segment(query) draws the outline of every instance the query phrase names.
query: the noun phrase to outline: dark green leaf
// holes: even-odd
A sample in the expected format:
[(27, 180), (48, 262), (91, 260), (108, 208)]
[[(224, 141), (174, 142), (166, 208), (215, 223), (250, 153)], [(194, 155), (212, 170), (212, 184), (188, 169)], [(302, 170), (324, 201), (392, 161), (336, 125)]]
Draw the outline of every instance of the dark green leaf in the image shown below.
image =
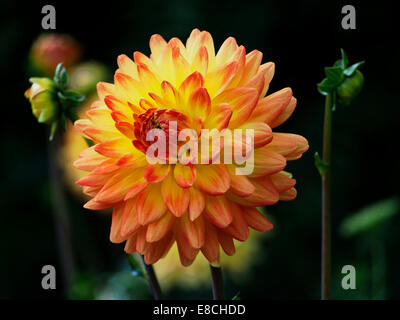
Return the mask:
[(327, 78), (330, 82), (331, 83), (337, 85), (342, 81), (343, 77), (343, 71), (341, 67), (325, 67), (325, 73)]
[(321, 176), (324, 176), (327, 171), (329, 168), (329, 164), (322, 160), (323, 159), (319, 156), (318, 152), (315, 152), (314, 157), (315, 161), (315, 165), (319, 172)]
[(354, 214), (346, 218), (341, 225), (340, 230), (340, 234), (345, 237), (349, 237), (375, 228), (382, 223), (389, 220), (389, 219), (400, 211), (400, 207), (399, 200), (395, 198), (390, 198), (385, 200), (374, 203), (363, 208)]

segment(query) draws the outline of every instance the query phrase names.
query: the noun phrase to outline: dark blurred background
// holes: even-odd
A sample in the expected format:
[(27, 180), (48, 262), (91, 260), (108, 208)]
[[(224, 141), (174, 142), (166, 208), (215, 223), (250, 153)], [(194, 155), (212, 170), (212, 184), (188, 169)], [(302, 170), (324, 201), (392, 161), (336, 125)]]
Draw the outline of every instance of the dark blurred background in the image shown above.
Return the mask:
[[(159, 33), (166, 39), (176, 36), (185, 41), (193, 28), (210, 31), (217, 49), (228, 36), (232, 36), (249, 51), (257, 49), (264, 53), (263, 62), (272, 61), (276, 62), (276, 72), (270, 88), (270, 93), (290, 85), (298, 101), (296, 112), (279, 130), (301, 134), (309, 140), (310, 150), (299, 160), (289, 164), (288, 168), (297, 180), (298, 197), (295, 201), (279, 203), (267, 210), (275, 225), (273, 235), (262, 241), (263, 259), (248, 270), (248, 275), (242, 283), (227, 275), (226, 290), (232, 297), (239, 289), (244, 299), (320, 299), (320, 232), (321, 222), (320, 177), (314, 166), (314, 151), (321, 152), (324, 100), (315, 86), (324, 78), (323, 67), (332, 65), (340, 56), (340, 47), (345, 49), (352, 64), (363, 59), (367, 62), (361, 69), (365, 78), (365, 85), (360, 95), (350, 107), (339, 106), (334, 113), (333, 136), (333, 175), (332, 198), (333, 214), (332, 271), (333, 299), (400, 299), (399, 216), (397, 202), (384, 209), (380, 206), (368, 210), (374, 203), (397, 197), (400, 167), (397, 159), (399, 120), (399, 79), (398, 12), (390, 2), (296, 1), (226, 1), (205, 0), (199, 1), (173, 0), (159, 1), (95, 2), (91, 5), (81, 2), (55, 3), (57, 27), (56, 32), (68, 33), (84, 46), (84, 59), (97, 60), (116, 70), (116, 57), (123, 52), (129, 56), (137, 50), (149, 55), (148, 41), (152, 34)], [(108, 237), (110, 216), (85, 211), (80, 200), (67, 193), (75, 261), (81, 282), (71, 290), (63, 286), (61, 274), (57, 272), (57, 290), (43, 290), (40, 285), (42, 265), (50, 264), (61, 270), (52, 210), (51, 189), (49, 183), (46, 127), (37, 123), (23, 94), (28, 87), (27, 57), (33, 41), (41, 34), (42, 6), (49, 3), (27, 3), (5, 0), (0, 5), (1, 139), (0, 280), (0, 299), (28, 299), (93, 298), (93, 287), (106, 283), (113, 273), (124, 268), (125, 260), (122, 246), (109, 243)], [(341, 232), (346, 219), (366, 207), (372, 222), (367, 229), (351, 233)], [(211, 298), (210, 287), (195, 289), (177, 287), (168, 293), (168, 298)], [(348, 264), (354, 265), (357, 272), (357, 289), (344, 291), (341, 287), (341, 267)], [(342, 30), (341, 25), (341, 9), (347, 3), (356, 7), (357, 30)], [(390, 210), (390, 215), (380, 210)]]

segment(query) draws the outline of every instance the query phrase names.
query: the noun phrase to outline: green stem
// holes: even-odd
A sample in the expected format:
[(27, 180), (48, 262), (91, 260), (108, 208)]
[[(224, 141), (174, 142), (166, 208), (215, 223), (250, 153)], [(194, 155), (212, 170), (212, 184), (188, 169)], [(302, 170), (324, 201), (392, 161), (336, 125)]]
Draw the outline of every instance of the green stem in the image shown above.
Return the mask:
[(60, 259), (62, 267), (62, 271), (63, 279), (66, 289), (70, 287), (73, 281), (75, 273), (75, 265), (72, 245), (69, 215), (67, 211), (67, 202), (63, 188), (62, 175), (57, 158), (61, 141), (61, 137), (60, 132), (56, 132), (53, 141), (48, 141), (48, 155), (49, 165), (50, 183), (52, 195), (52, 201), (54, 217), (54, 221), (56, 229), (57, 243), (59, 250)]
[(326, 171), (322, 176), (322, 249), (321, 278), (321, 296), (322, 300), (329, 300), (331, 295), (331, 198), (330, 191), (331, 169), (331, 144), (332, 122), (332, 112), (334, 93), (328, 93), (326, 97), (323, 142), (323, 161), (329, 165)]
[(162, 294), (160, 286), (154, 270), (152, 265), (150, 265), (146, 264), (143, 255), (142, 257), (147, 276), (153, 295), (155, 300), (162, 300)]
[(371, 243), (370, 249), (371, 251), (371, 255), (372, 291), (372, 299), (382, 300), (386, 299), (386, 264), (385, 243), (385, 239), (382, 226), (381, 226), (371, 231), (370, 239)]
[(223, 283), (221, 268), (219, 267), (215, 267), (210, 264), (210, 270), (212, 282), (213, 299), (216, 300), (224, 300), (224, 296)]

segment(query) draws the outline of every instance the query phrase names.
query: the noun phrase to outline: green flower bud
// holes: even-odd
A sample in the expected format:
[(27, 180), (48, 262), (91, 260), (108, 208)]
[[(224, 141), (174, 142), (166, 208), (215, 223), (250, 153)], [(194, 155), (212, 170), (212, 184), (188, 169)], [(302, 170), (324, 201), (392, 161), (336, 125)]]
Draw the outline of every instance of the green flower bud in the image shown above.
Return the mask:
[(32, 112), (37, 119), (39, 123), (43, 123), (50, 124), (56, 119), (58, 111), (58, 105), (55, 87), (54, 83), (51, 79), (47, 78), (31, 78), (30, 81), (32, 85), (25, 93), (25, 97), (29, 99), (32, 108)]
[(343, 82), (339, 85), (336, 92), (337, 92), (338, 98), (340, 103), (346, 105), (350, 105), (350, 104), (353, 100), (360, 92), (362, 88), (364, 80), (364, 78), (362, 74), (359, 70), (357, 70), (350, 76), (345, 78)]

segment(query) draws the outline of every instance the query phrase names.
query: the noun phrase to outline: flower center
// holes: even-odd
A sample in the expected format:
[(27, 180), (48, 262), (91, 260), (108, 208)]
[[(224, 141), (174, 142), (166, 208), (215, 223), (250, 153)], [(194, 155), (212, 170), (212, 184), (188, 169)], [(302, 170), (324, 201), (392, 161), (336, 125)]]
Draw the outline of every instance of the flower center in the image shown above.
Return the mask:
[[(136, 140), (132, 140), (135, 147), (145, 153), (149, 146), (157, 142), (165, 147), (166, 152), (165, 156), (168, 157), (169, 153), (168, 152), (169, 141), (175, 142), (181, 130), (187, 128), (187, 124), (188, 120), (187, 116), (173, 109), (148, 109), (146, 112), (139, 115), (134, 114), (134, 133)], [(165, 137), (163, 141), (158, 141), (161, 136)], [(163, 134), (159, 131), (163, 131)]]

